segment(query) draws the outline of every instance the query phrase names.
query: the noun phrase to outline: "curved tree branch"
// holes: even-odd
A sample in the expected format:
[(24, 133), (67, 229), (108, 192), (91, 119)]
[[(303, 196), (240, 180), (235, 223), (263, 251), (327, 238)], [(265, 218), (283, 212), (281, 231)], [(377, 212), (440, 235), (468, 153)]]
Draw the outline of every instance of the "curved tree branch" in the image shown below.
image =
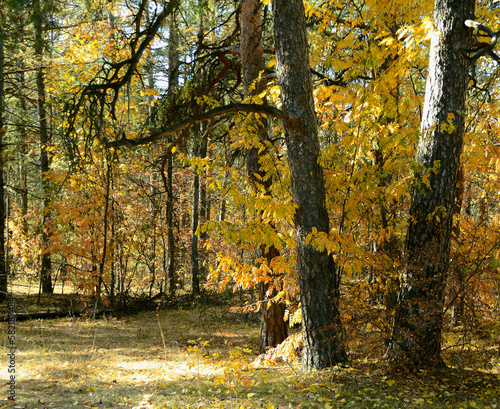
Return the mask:
[[(74, 131), (74, 124), (82, 106), (86, 98), (93, 95), (106, 95), (109, 89), (114, 92), (112, 101), (110, 105), (110, 112), (113, 119), (116, 119), (115, 109), (120, 89), (130, 81), (137, 70), (137, 66), (145, 51), (151, 43), (165, 20), (175, 9), (179, 5), (179, 0), (172, 0), (165, 4), (163, 9), (149, 27), (144, 31), (136, 33), (130, 45), (132, 53), (131, 57), (123, 61), (116, 63), (106, 63), (111, 69), (112, 73), (106, 73), (104, 82), (95, 84), (96, 78), (95, 78), (81, 90), (77, 99), (76, 95), (73, 103), (68, 105), (67, 109), (70, 113), (69, 118), (69, 125), (66, 134), (68, 135)], [(135, 21), (137, 31), (139, 28), (139, 22), (144, 10), (146, 6), (146, 0), (141, 3), (138, 14)], [(119, 74), (122, 67), (128, 66), (125, 73), (121, 76)], [(139, 38), (144, 37), (138, 46)], [(105, 71), (104, 66), (101, 70)]]
[[(236, 103), (214, 108), (201, 114), (196, 115), (167, 128), (162, 131), (145, 137), (134, 139), (130, 139), (124, 138), (106, 143), (106, 147), (132, 146), (136, 146), (148, 144), (165, 138), (175, 133), (183, 130), (193, 125), (213, 118), (219, 116), (227, 116), (231, 114), (239, 112), (258, 113), (275, 117), (284, 120), (288, 120), (288, 114), (275, 107), (267, 105), (251, 104), (236, 104)], [(167, 152), (170, 152), (173, 147), (187, 134), (183, 133), (168, 147)]]
[[(461, 53), (467, 58), (474, 61), (483, 55), (490, 54), (496, 45), (498, 38), (498, 32), (495, 32), (488, 27), (484, 25), (479, 22), (472, 20), (466, 20), (464, 24), (468, 27), (477, 30), (486, 34), (490, 39), (490, 43), (488, 44), (481, 45), (477, 48), (472, 50), (460, 49)], [(470, 53), (475, 53), (471, 55)]]

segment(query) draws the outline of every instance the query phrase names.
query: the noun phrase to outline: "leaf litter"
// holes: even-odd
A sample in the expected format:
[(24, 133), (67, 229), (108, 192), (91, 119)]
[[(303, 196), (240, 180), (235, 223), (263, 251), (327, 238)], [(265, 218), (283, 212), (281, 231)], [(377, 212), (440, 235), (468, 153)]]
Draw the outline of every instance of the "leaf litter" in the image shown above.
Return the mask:
[[(382, 359), (355, 359), (347, 366), (301, 375), (299, 358), (274, 359), (274, 364), (258, 358), (258, 322), (228, 312), (228, 307), (199, 306), (191, 309), (170, 310), (142, 313), (121, 319), (104, 317), (97, 320), (79, 319), (38, 320), (17, 323), (16, 332), (18, 352), (16, 356), (16, 402), (6, 402), (6, 365), (0, 383), (0, 408), (238, 408), (262, 408), (273, 409), (296, 408), (500, 408), (500, 369), (497, 361), (485, 370), (487, 358), (476, 354), (468, 367), (451, 367), (440, 372), (422, 371), (410, 374), (392, 373)], [(453, 353), (448, 351), (448, 361), (453, 362)], [(6, 339), (2, 339), (2, 346), (6, 349)]]

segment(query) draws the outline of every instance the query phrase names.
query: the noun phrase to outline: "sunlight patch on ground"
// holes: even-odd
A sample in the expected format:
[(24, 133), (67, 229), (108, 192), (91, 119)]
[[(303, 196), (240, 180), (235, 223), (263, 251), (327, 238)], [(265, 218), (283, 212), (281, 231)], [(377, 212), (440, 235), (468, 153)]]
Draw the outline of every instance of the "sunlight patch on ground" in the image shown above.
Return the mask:
[(149, 373), (149, 375), (145, 375), (150, 381), (152, 376), (155, 379), (159, 377), (165, 380), (173, 381), (179, 379), (189, 379), (198, 376), (207, 377), (220, 375), (223, 371), (223, 369), (210, 366), (205, 363), (202, 365), (197, 366), (195, 362), (191, 363), (187, 362), (158, 361), (144, 360), (145, 361), (133, 362), (116, 362), (114, 366), (116, 370), (122, 370), (127, 372), (122, 373), (122, 377), (138, 377), (140, 373)]
[[(166, 343), (162, 341), (156, 313), (143, 313), (119, 319), (104, 317), (96, 321), (84, 319), (37, 320), (19, 323), (16, 327), (19, 352), (17, 356), (18, 407), (47, 408), (87, 408), (114, 409), (118, 407), (152, 409), (212, 408), (303, 407), (318, 409), (352, 406), (361, 408), (382, 407), (397, 409), (404, 406), (424, 408), (471, 407), (496, 407), (500, 380), (492, 366), (498, 365), (497, 350), (470, 348), (462, 354), (450, 349), (446, 355), (448, 361), (461, 359), (476, 365), (474, 370), (452, 372), (443, 379), (424, 374), (411, 377), (391, 376), (380, 363), (353, 360), (353, 366), (301, 376), (298, 364), (266, 365), (253, 370), (249, 365), (255, 358), (255, 342), (258, 338), (258, 325), (227, 314), (227, 308), (205, 308), (180, 311), (168, 310), (159, 312)], [(480, 364), (491, 373), (477, 371)], [(0, 374), (3, 379), (8, 375), (5, 368)], [(1, 323), (0, 330), (6, 330), (6, 323)], [(0, 390), (0, 408), (4, 398)], [(491, 353), (486, 363), (485, 351)], [(3, 338), (0, 346), (6, 346)]]

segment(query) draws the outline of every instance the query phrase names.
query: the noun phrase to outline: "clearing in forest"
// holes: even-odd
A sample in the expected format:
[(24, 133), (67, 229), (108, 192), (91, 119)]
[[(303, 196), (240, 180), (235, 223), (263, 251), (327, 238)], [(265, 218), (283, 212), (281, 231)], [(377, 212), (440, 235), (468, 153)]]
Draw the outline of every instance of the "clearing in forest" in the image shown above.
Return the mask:
[[(500, 408), (500, 383), (498, 350), (490, 351), (469, 345), (467, 350), (452, 349), (444, 353), (446, 361), (462, 365), (439, 373), (391, 374), (381, 358), (361, 356), (360, 351), (351, 350), (351, 365), (302, 375), (298, 361), (256, 365), (259, 323), (251, 317), (230, 313), (228, 306), (199, 306), (142, 313), (121, 318), (105, 316), (95, 320), (85, 318), (21, 321), (16, 323), (16, 402), (6, 402), (8, 358), (4, 354), (1, 376), (0, 407), (11, 408), (244, 408), (468, 408)], [(2, 321), (2, 351), (8, 350), (7, 323)]]

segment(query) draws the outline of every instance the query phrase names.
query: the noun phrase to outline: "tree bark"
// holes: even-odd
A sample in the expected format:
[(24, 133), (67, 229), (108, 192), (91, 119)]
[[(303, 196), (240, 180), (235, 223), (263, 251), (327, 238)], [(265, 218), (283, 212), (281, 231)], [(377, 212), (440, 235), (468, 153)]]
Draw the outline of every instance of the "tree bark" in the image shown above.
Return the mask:
[(198, 170), (195, 168), (193, 172), (192, 208), (191, 231), (191, 265), (192, 287), (192, 295), (197, 297), (200, 293), (200, 282), (199, 259), (198, 237), (196, 231), (198, 227), (199, 207), (199, 177)]
[[(17, 160), (19, 169), (19, 183), (21, 207), (22, 225), (22, 231), (25, 236), (28, 236), (28, 223), (27, 218), (29, 201), (28, 198), (28, 178), (27, 163), (26, 159), (27, 155), (27, 148), (24, 143), (18, 148), (19, 154), (19, 159)], [(25, 98), (21, 97), (19, 100), (21, 112), (21, 117), (17, 125), (17, 129), (22, 139), (27, 140), (28, 139), (24, 118), (28, 118), (28, 110)], [(19, 73), (17, 80), (19, 81), (20, 89), (26, 89), (26, 84), (24, 72)]]
[(6, 132), (3, 116), (5, 103), (4, 98), (4, 40), (5, 36), (4, 27), (4, 20), (3, 11), (0, 11), (0, 302), (6, 299), (8, 294), (8, 281), (6, 264), (5, 259), (5, 234), (6, 214), (4, 192), (5, 192), (4, 179), (4, 149), (3, 149)]
[(40, 148), (40, 168), (42, 191), (42, 222), (41, 265), (40, 276), (42, 293), (53, 293), (51, 274), (52, 262), (50, 253), (47, 249), (49, 242), (49, 231), (50, 209), (49, 209), (51, 198), (50, 180), (46, 178), (49, 170), (49, 158), (48, 149), (50, 141), (45, 105), (46, 101), (45, 84), (42, 61), (44, 44), (43, 40), (41, 0), (34, 0), (33, 5), (33, 16), (35, 32), (35, 53), (39, 66), (36, 73), (36, 84), (38, 96), (38, 114), (39, 126)]
[(405, 270), (402, 275), (391, 339), (387, 355), (395, 366), (414, 367), (438, 367), (444, 365), (441, 355), (441, 340), (443, 321), (444, 293), (449, 262), (451, 233), (464, 131), (464, 114), (469, 68), (469, 62), (460, 52), (460, 48), (470, 49), (471, 33), (464, 24), (465, 19), (473, 19), (475, 0), (436, 0), (434, 12), (435, 32), (431, 41), (428, 78), (421, 127), (421, 134), (417, 154), (417, 162), (422, 165), (412, 192), (408, 229), (405, 246), (406, 258)]
[[(172, 298), (175, 294), (176, 287), (175, 266), (175, 251), (174, 228), (174, 208), (173, 185), (173, 154), (169, 154), (167, 158), (167, 172), (166, 183), (167, 197), (166, 210), (167, 232), (168, 261), (167, 268), (167, 278), (169, 294)], [(179, 49), (178, 30), (175, 23), (175, 18), (173, 14), (170, 16), (169, 33), (169, 84), (169, 94), (172, 95), (177, 91), (179, 84), (179, 73), (178, 69), (179, 63)]]
[(103, 217), (103, 240), (102, 253), (99, 265), (99, 269), (96, 288), (96, 310), (101, 309), (103, 306), (101, 295), (105, 270), (108, 247), (108, 235), (110, 215), (109, 208), (111, 199), (112, 173), (112, 159), (107, 157), (106, 162), (105, 191)]
[[(457, 326), (464, 322), (463, 321), (465, 310), (465, 289), (466, 285), (464, 272), (462, 268), (458, 267), (450, 272), (454, 285), (453, 291), (455, 292), (452, 299), (451, 312), (451, 326)], [(460, 220), (465, 192), (464, 167), (462, 163), (459, 170), (457, 185), (456, 200), (454, 212), (456, 218), (453, 222), (452, 233), (452, 237), (455, 242), (460, 241)]]
[(310, 245), (306, 245), (306, 239), (315, 228), (320, 232), (329, 233), (329, 218), (325, 206), (326, 196), (323, 172), (318, 162), (319, 146), (317, 123), (314, 107), (309, 61), (305, 14), (302, 0), (273, 0), (273, 7), (275, 42), (277, 61), (277, 73), (280, 86), (283, 109), (290, 117), (285, 123), (285, 136), (287, 147), (293, 197), (297, 207), (294, 219), (296, 232), (298, 269), (303, 326), (303, 372), (328, 367), (346, 360), (339, 306), (339, 296), (340, 274), (332, 256), (316, 250)]
[[(251, 85), (258, 79), (259, 75), (265, 68), (263, 49), (261, 42), (262, 29), (261, 4), (260, 0), (242, 0), (240, 16), (241, 20), (241, 51), (244, 92), (246, 98), (260, 94), (264, 88), (264, 84), (259, 83), (251, 90)], [(265, 300), (269, 298), (271, 299), (277, 295), (276, 290), (271, 290), (268, 282), (264, 280), (259, 283), (259, 301), (263, 303), (260, 308), (260, 349), (262, 353), (269, 347), (274, 347), (284, 341), (288, 335), (287, 324), (284, 319), (285, 311), (285, 305), (281, 302), (272, 302), (268, 304)], [(265, 172), (261, 171), (259, 148), (255, 147), (247, 150), (247, 169), (250, 180), (255, 185), (259, 184), (266, 190), (266, 194), (270, 195), (271, 180), (264, 180)], [(270, 266), (272, 258), (279, 256), (279, 250), (272, 245), (267, 251), (264, 246), (256, 250), (256, 259), (265, 258)], [(263, 126), (258, 129), (258, 134), (261, 141), (268, 140), (268, 132), (267, 119), (261, 118)], [(279, 276), (272, 278), (278, 280)]]
[[(200, 211), (200, 174), (201, 170), (195, 167), (193, 174), (192, 212), (191, 235), (191, 262), (192, 284), (192, 295), (197, 297), (200, 293), (200, 277), (198, 235), (196, 233), (199, 225)], [(207, 143), (206, 138), (195, 143), (193, 147), (193, 157), (205, 158), (207, 151)]]

